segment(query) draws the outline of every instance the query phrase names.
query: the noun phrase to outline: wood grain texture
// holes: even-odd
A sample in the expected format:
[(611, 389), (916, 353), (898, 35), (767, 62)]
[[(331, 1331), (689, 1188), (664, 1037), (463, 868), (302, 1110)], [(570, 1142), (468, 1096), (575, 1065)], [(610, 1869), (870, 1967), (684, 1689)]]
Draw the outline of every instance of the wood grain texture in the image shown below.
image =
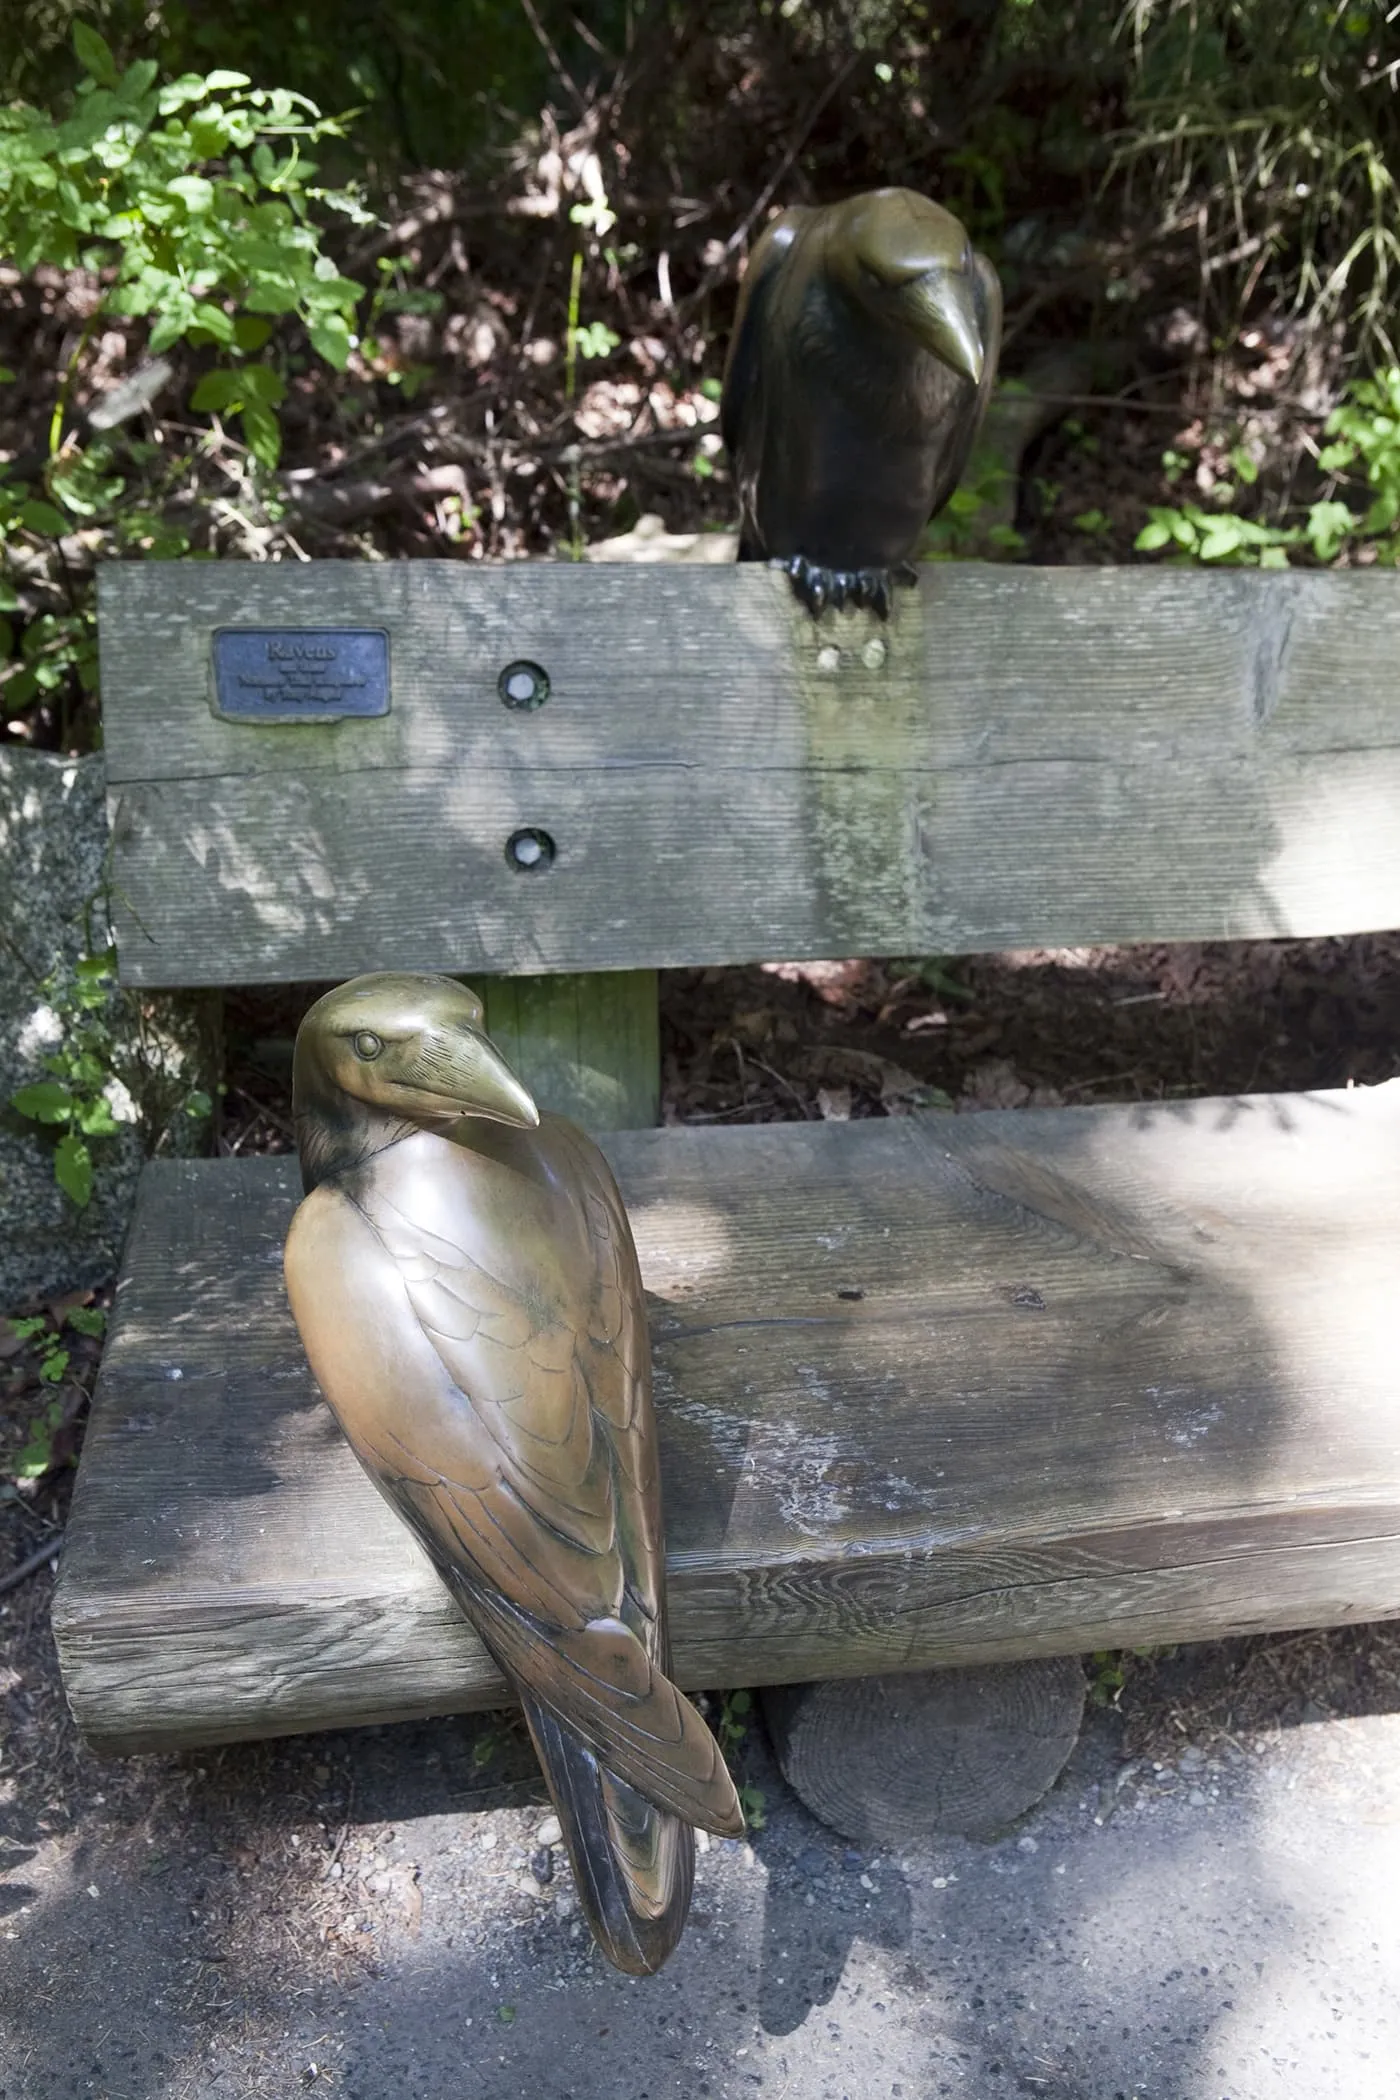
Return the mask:
[(771, 1688), (762, 1695), (764, 1716), (784, 1777), (820, 1822), (863, 1845), (899, 1845), (936, 1835), (996, 1836), (1039, 1800), (1056, 1779), (1076, 1744), (1088, 1688), (1081, 1663), (1071, 1656)]
[[(420, 564), (130, 564), (101, 576), (104, 702), (122, 975), (149, 985), (321, 979), (382, 967), (537, 974), (820, 955), (952, 952), (1066, 942), (1332, 933), (1400, 924), (1400, 581), (1394, 575), (932, 566), (883, 631), (865, 614), (810, 621), (766, 568)], [(209, 636), (219, 625), (382, 625), (390, 635), (394, 706), (382, 720), (259, 728), (216, 719), (209, 704)], [(501, 704), (498, 676), (520, 658), (549, 672), (549, 701), (525, 712)], [(547, 872), (512, 866), (506, 841), (523, 826), (548, 830), (558, 854)]]
[[(1400, 1210), (1400, 1082), (1366, 1092), (835, 1124), (629, 1131), (606, 1141), (634, 1219), (652, 1315), (677, 1675), (686, 1686), (798, 1682), (1400, 1614), (1400, 1355), (1394, 1345)], [(54, 1616), (68, 1692), (83, 1730), (115, 1747), (167, 1746), (470, 1708), (500, 1700), (502, 1686), (415, 1546), (362, 1476), (311, 1384), (282, 1292), (279, 1250), (297, 1195), (292, 1161), (156, 1162), (145, 1175), (60, 1577)]]
[(487, 1030), (540, 1107), (566, 1115), (594, 1133), (655, 1125), (660, 1113), (659, 1001), (656, 971), (640, 970), (539, 977), (477, 979), (475, 986), (485, 1002)]

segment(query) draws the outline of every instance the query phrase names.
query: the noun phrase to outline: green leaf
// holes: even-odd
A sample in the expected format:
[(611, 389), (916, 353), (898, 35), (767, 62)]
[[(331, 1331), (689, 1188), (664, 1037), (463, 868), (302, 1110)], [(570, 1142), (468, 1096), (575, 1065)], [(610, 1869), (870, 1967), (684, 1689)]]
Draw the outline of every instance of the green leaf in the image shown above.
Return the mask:
[(272, 333), (272, 323), (265, 318), (241, 313), (233, 322), (233, 339), (238, 349), (246, 354), (254, 354), (263, 348)]
[(212, 1113), (212, 1100), (208, 1093), (200, 1089), (194, 1089), (188, 1096), (184, 1105), (184, 1112), (189, 1116), (196, 1119), (207, 1117)]
[(606, 357), (620, 343), (620, 337), (602, 322), (593, 322), (575, 329), (575, 342), (578, 355), (586, 360), (594, 360)]
[(270, 470), (275, 469), (280, 457), (281, 436), (279, 422), (274, 412), (259, 402), (250, 400), (243, 407), (241, 419), (245, 439), (251, 452), (261, 465)]
[[(27, 1440), (18, 1455), (13, 1468), (13, 1477), (17, 1480), (35, 1480), (41, 1478), (51, 1467), (53, 1460), (53, 1436), (62, 1423), (62, 1406), (55, 1401), (45, 1408), (42, 1414), (31, 1422)], [(66, 1370), (66, 1351), (63, 1355)]]
[(1147, 552), (1156, 551), (1172, 543), (1174, 537), (1169, 527), (1160, 520), (1154, 520), (1142, 529), (1134, 541), (1134, 550)]
[(105, 1095), (101, 1095), (81, 1108), (76, 1118), (77, 1126), (87, 1136), (109, 1136), (118, 1134), (120, 1129)]
[(244, 397), (268, 407), (276, 406), (285, 398), (286, 384), (280, 373), (269, 364), (257, 364), (243, 368), (240, 375)]
[(83, 1139), (70, 1132), (60, 1140), (55, 1153), (54, 1169), (57, 1182), (79, 1209), (86, 1208), (91, 1198), (93, 1185), (93, 1171), (90, 1151)]
[(187, 175), (174, 178), (167, 186), (170, 193), (180, 198), (191, 216), (199, 216), (207, 213), (214, 201), (215, 191), (213, 183), (203, 176), (195, 175)]
[(1358, 521), (1347, 505), (1339, 501), (1318, 501), (1310, 506), (1306, 530), (1308, 538), (1319, 561), (1328, 562), (1334, 560), (1343, 542), (1355, 529)]
[(73, 25), (73, 45), (77, 57), (88, 73), (104, 87), (114, 89), (119, 85), (120, 77), (112, 52), (101, 35), (89, 25), (77, 20)]
[(251, 84), (250, 76), (237, 71), (222, 69), (216, 69), (207, 76), (204, 84), (206, 89), (211, 92), (249, 88)]
[(19, 513), (20, 523), (28, 530), (47, 537), (59, 537), (69, 530), (68, 522), (54, 506), (40, 499), (32, 498), (21, 505)]
[(106, 1315), (102, 1308), (77, 1306), (67, 1312), (67, 1324), (79, 1333), (92, 1337), (102, 1337), (106, 1327)]
[(197, 306), (188, 333), (192, 342), (197, 335), (226, 347), (236, 344), (236, 332), (234, 320), (223, 308), (205, 300)]
[(40, 1122), (56, 1124), (71, 1122), (76, 1105), (74, 1098), (69, 1089), (56, 1080), (44, 1080), (20, 1088), (11, 1097), (11, 1102), (21, 1115)]
[[(41, 1381), (55, 1385), (61, 1382), (70, 1362), (70, 1352), (62, 1347), (47, 1349), (40, 1367), (39, 1374)], [(60, 1421), (54, 1421), (52, 1426), (57, 1428)]]
[(327, 314), (309, 322), (308, 331), (313, 346), (321, 356), (337, 370), (343, 370), (347, 364), (351, 343), (350, 329), (344, 318), (338, 314)]
[(196, 411), (202, 413), (221, 413), (239, 405), (244, 397), (244, 375), (239, 371), (219, 369), (207, 373), (199, 380), (190, 397), (190, 405)]
[(1239, 521), (1228, 518), (1211, 522), (1197, 550), (1199, 559), (1204, 562), (1226, 559), (1238, 551), (1245, 541), (1245, 534), (1240, 530)]

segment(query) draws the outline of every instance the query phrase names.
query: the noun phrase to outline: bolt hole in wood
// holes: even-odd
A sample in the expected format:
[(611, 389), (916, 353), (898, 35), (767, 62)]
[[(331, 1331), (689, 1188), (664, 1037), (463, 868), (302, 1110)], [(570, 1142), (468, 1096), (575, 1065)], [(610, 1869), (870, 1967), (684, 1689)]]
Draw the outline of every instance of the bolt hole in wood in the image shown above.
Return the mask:
[(550, 683), (547, 672), (540, 666), (527, 660), (516, 660), (507, 665), (501, 672), (498, 679), (498, 691), (505, 706), (517, 711), (529, 711), (539, 708), (549, 699)]
[(556, 857), (556, 844), (548, 832), (536, 827), (524, 827), (512, 833), (506, 844), (506, 857), (509, 864), (518, 871), (536, 873), (550, 868)]

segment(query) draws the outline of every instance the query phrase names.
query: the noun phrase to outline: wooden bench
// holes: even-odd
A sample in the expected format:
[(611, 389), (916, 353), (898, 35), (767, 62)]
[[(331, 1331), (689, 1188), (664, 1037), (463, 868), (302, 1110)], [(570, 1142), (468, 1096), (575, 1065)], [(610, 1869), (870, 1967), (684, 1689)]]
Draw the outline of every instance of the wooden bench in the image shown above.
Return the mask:
[[(811, 1125), (656, 1130), (656, 966), (810, 957), (942, 954), (1072, 943), (1340, 933), (1400, 925), (1400, 587), (1392, 576), (940, 567), (925, 571), (887, 630), (860, 615), (809, 622), (767, 570), (425, 564), (127, 565), (104, 572), (100, 636), (121, 976), (135, 986), (221, 986), (336, 979), (377, 967), (486, 974), (490, 1025), (543, 1096), (603, 1130), (634, 1218), (652, 1307), (678, 1675), (686, 1685), (777, 1685), (1400, 1614), (1400, 1089)], [(282, 1294), (279, 1249), (298, 1194), (293, 1160), (153, 1162), (142, 1181), (54, 1609), (67, 1692), (84, 1733), (112, 1749), (164, 1748), (498, 1704), (502, 1685), (415, 1546), (361, 1476), (312, 1386)], [(387, 635), (389, 712), (278, 724), (221, 715), (222, 703), (313, 714), (363, 702), (336, 634)], [(306, 675), (268, 643), (329, 630)], [(792, 1704), (774, 1703), (794, 1759)]]

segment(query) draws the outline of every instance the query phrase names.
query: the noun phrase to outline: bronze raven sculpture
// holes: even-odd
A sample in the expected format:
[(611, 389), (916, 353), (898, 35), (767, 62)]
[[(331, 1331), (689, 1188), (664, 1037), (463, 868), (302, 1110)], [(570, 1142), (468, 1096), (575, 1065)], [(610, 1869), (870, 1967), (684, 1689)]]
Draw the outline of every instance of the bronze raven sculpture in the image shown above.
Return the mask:
[(520, 1699), (560, 1820), (581, 1903), (599, 1943), (616, 1966), (639, 1975), (659, 1968), (686, 1923), (694, 1868), (693, 1826), (737, 1836), (744, 1817), (719, 1748), (699, 1712), (669, 1679), (661, 1509), (647, 1329), (638, 1263), (624, 1207), (603, 1154), (568, 1120), (540, 1112), (485, 1033), (480, 999), (454, 980), (380, 972), (328, 992), (304, 1017), (295, 1046), (294, 1107), (305, 1194), (286, 1242), (288, 1294), (314, 1375), (364, 1468), (417, 1538)]
[(960, 220), (934, 202), (906, 189), (889, 187), (822, 208), (790, 207), (767, 227), (755, 246), (743, 280), (724, 380), (721, 421), (741, 506), (740, 561), (766, 559), (787, 569), (799, 597), (815, 616), (827, 605), (867, 605), (887, 617), (894, 580), (914, 580), (908, 562), (926, 525), (951, 496), (968, 459), (994, 382), (1001, 331), (1001, 287), (991, 263), (973, 250)]

